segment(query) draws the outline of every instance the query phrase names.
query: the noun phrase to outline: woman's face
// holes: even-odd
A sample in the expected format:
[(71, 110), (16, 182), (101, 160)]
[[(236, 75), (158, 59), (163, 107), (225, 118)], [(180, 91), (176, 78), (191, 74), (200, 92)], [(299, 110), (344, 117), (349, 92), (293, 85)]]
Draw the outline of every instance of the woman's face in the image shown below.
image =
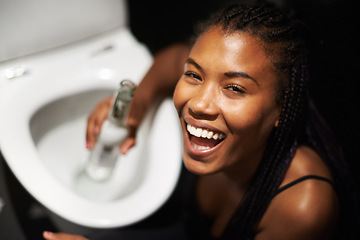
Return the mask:
[(239, 173), (239, 171), (248, 172), (256, 169), (262, 156), (270, 133), (277, 123), (281, 107), (276, 102), (276, 76), (272, 70), (273, 66), (257, 40), (246, 33), (238, 32), (227, 34), (218, 27), (212, 27), (198, 38), (191, 51), (184, 67), (184, 73), (177, 84), (174, 94), (174, 103), (179, 115), (182, 127), (184, 145), (183, 152), (184, 163), (189, 170), (198, 174), (207, 174), (225, 171)]

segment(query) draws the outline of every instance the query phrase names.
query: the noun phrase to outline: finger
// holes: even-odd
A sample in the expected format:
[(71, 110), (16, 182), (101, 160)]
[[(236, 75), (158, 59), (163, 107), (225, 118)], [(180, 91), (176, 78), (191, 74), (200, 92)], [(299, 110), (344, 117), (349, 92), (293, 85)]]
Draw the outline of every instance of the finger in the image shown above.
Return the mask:
[(88, 240), (88, 239), (79, 235), (75, 235), (64, 233), (53, 233), (48, 231), (44, 231), (46, 232), (43, 232), (43, 237), (48, 240)]
[(136, 141), (137, 140), (133, 137), (128, 137), (130, 138), (125, 139), (123, 143), (120, 146), (120, 152), (125, 155), (134, 145), (135, 147)]
[(135, 139), (136, 133), (136, 128), (129, 128), (129, 132), (127, 137), (120, 145), (120, 151), (122, 154), (126, 154), (129, 150), (131, 148), (136, 144), (136, 137)]
[(86, 133), (86, 148), (88, 149), (92, 149), (95, 141), (95, 137), (93, 132), (95, 127), (95, 121), (91, 118), (89, 117), (88, 119)]
[(108, 116), (111, 106), (111, 104), (112, 98), (107, 98), (99, 103), (97, 106), (88, 118), (87, 124), (86, 135), (86, 146), (88, 149), (92, 149), (94, 147), (96, 140), (97, 137), (100, 132), (101, 127), (103, 123)]

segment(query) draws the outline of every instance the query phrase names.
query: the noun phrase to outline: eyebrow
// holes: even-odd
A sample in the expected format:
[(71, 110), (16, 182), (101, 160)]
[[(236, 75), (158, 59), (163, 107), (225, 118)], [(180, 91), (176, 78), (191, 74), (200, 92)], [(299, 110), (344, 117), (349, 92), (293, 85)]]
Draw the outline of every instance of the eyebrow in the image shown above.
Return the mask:
[(184, 62), (186, 63), (194, 65), (198, 70), (202, 70), (202, 67), (191, 58), (189, 58)]
[[(234, 71), (236, 72), (225, 72), (224, 75), (229, 78), (244, 78), (249, 79), (256, 83), (258, 86), (259, 84), (259, 83), (256, 79), (244, 72), (238, 71)], [(202, 67), (194, 60), (192, 58), (188, 58), (185, 62), (186, 63), (191, 64), (197, 68), (198, 70), (202, 71)]]
[(246, 78), (251, 80), (258, 85), (260, 85), (258, 81), (257, 80), (246, 73), (245, 72), (241, 72), (235, 71), (237, 72), (228, 72), (224, 73), (224, 75), (230, 78)]

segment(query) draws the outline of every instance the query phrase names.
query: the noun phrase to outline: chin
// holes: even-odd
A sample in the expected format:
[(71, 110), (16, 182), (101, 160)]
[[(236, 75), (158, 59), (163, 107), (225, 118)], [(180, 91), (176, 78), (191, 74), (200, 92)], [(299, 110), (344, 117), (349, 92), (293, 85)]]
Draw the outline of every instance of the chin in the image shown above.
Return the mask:
[(184, 154), (183, 157), (183, 161), (186, 168), (191, 172), (198, 175), (206, 175), (213, 174), (219, 172), (219, 170), (213, 167), (211, 163), (199, 160), (196, 160), (192, 158), (186, 154)]

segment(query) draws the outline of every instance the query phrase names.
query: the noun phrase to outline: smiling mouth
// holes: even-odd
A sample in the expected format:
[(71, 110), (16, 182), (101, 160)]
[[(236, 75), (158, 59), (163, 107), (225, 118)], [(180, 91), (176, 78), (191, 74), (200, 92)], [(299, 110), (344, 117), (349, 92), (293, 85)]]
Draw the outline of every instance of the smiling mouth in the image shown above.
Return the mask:
[(226, 138), (225, 134), (219, 132), (215, 132), (209, 129), (207, 129), (196, 127), (186, 123), (187, 132), (189, 133), (189, 139), (191, 143), (194, 148), (201, 151), (208, 150), (212, 149), (220, 143)]

